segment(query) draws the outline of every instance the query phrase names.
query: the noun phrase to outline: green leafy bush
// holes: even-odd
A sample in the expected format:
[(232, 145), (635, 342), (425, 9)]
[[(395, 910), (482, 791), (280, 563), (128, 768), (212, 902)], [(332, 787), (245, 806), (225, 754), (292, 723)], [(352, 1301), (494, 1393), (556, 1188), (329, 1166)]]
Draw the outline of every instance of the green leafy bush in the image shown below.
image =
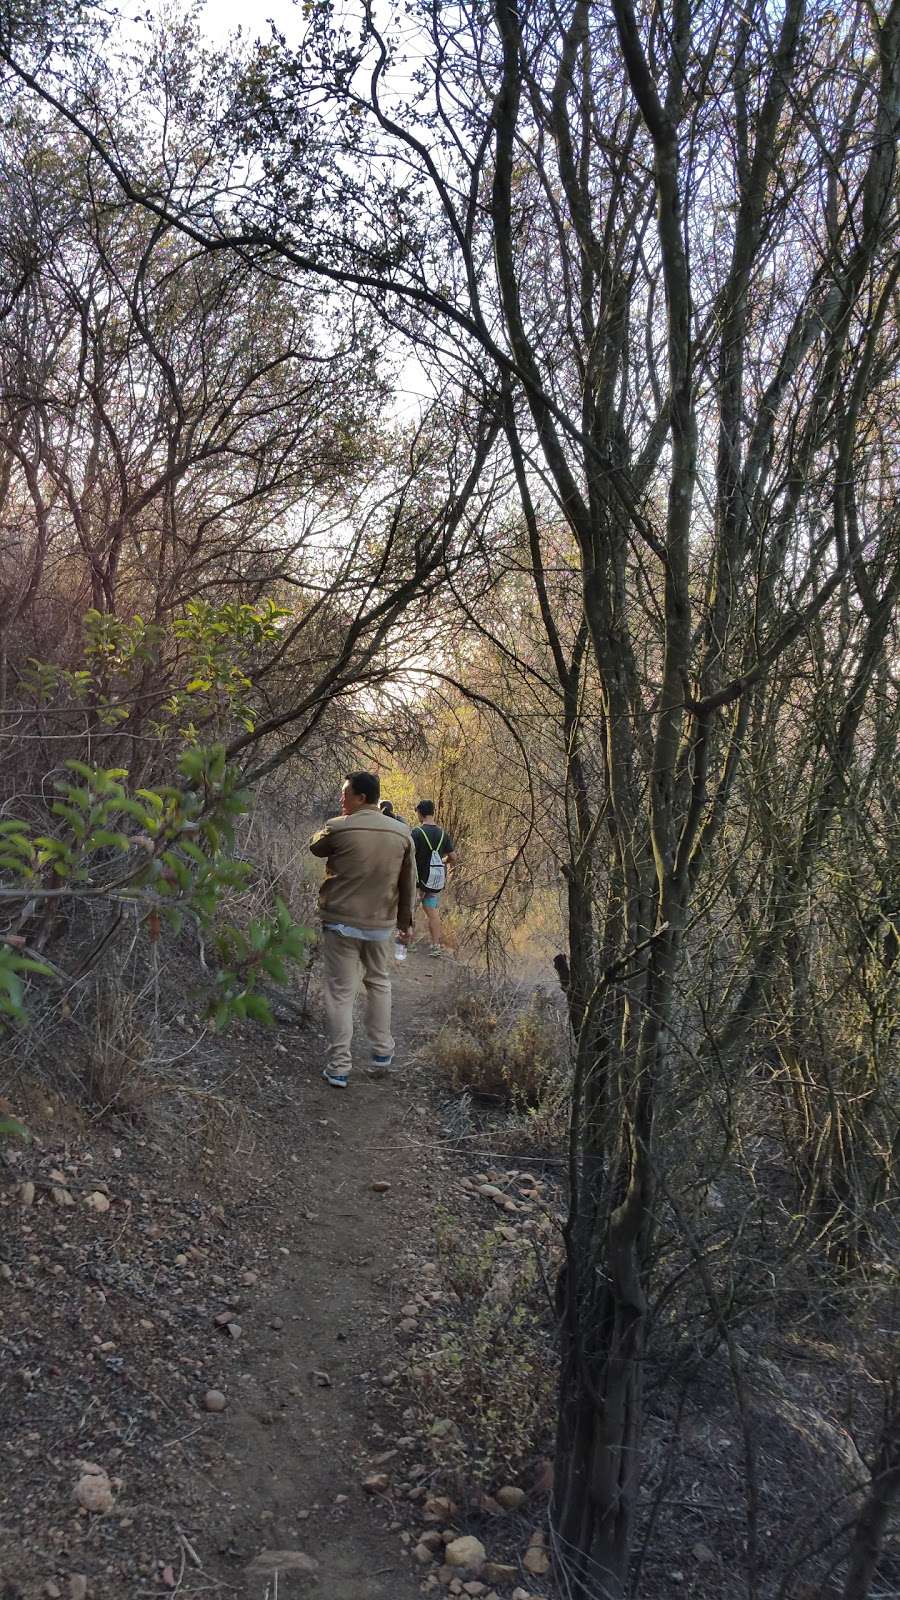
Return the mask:
[[(126, 768), (105, 769), (74, 760), (65, 763), (70, 775), (55, 782), (56, 796), (49, 809), (57, 827), (35, 834), (25, 820), (7, 819), (0, 823), (0, 903), (14, 919), (27, 908), (70, 897), (117, 903), (136, 903), (146, 910), (147, 933), (155, 943), (164, 924), (177, 933), (186, 914), (211, 929), (226, 891), (244, 886), (252, 869), (234, 857), (234, 824), (249, 808), (249, 795), (227, 763), (223, 746), (186, 748), (177, 765), (182, 784), (130, 789)], [(237, 1017), (270, 1021), (270, 1004), (255, 986), (263, 976), (281, 984), (288, 980), (288, 962), (302, 960), (311, 936), (278, 900), (273, 915), (255, 920), (245, 932), (228, 926), (216, 929), (221, 965), (216, 975), (212, 1017), (220, 1029)], [(29, 955), (24, 935), (10, 932), (0, 950), (0, 1012), (17, 1023), (25, 1022), (27, 979), (52, 976), (53, 968)]]

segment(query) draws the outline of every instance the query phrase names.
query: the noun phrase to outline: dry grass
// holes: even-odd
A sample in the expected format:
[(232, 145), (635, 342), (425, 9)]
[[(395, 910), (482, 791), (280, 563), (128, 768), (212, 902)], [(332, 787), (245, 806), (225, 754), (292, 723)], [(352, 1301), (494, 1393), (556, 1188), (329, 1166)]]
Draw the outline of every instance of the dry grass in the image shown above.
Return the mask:
[(80, 1074), (89, 1100), (102, 1113), (111, 1111), (133, 1117), (142, 1110), (152, 1089), (148, 1073), (153, 1051), (141, 1018), (136, 996), (117, 974), (108, 974), (96, 980), (93, 1013), (86, 1035)]
[(444, 1278), (454, 1298), (443, 1315), (427, 1358), (412, 1374), (432, 1456), (443, 1479), (463, 1499), (475, 1488), (518, 1480), (537, 1451), (547, 1448), (553, 1432), (556, 1366), (552, 1357), (553, 1321), (534, 1251), (524, 1239), (512, 1247), (498, 1229), (473, 1238), (471, 1224), (442, 1213), (437, 1218), (436, 1243)]
[(454, 994), (448, 1017), (431, 1042), (428, 1053), (435, 1068), (455, 1092), (470, 1094), (474, 1099), (518, 1110), (535, 1110), (557, 1095), (565, 1076), (566, 1037), (556, 1004), (537, 990), (523, 1002), (521, 994), (505, 995), (500, 989), (490, 989), (481, 981), (464, 978)]

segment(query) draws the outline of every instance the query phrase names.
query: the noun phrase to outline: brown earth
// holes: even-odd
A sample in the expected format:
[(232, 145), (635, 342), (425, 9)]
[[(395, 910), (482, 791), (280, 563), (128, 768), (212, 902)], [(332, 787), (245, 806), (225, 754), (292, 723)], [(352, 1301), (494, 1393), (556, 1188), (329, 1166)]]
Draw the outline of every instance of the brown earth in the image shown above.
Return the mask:
[[(403, 1600), (443, 1592), (436, 1568), (411, 1562), (408, 1545), (446, 1520), (422, 1516), (428, 1491), (448, 1492), (428, 1430), (435, 1417), (406, 1391), (408, 1368), (429, 1361), (448, 1318), (464, 1331), (466, 1310), (434, 1261), (436, 1212), (452, 1220), (470, 1276), (488, 1236), (502, 1236), (485, 1299), (502, 1289), (511, 1264), (533, 1239), (545, 1253), (560, 1210), (554, 1160), (525, 1153), (530, 1178), (489, 1121), (446, 1142), (441, 1098), (427, 1065), (427, 1043), (457, 970), (416, 950), (396, 976), (397, 1074), (376, 1082), (360, 1069), (345, 1093), (323, 1083), (320, 1026), (237, 1030), (223, 1042), (182, 1014), (161, 1031), (182, 1088), (151, 1101), (131, 1122), (88, 1115), (63, 1088), (75, 1063), (48, 1059), (28, 1083), (12, 1063), (0, 1086), (34, 1131), (33, 1144), (0, 1155), (0, 1600), (101, 1600), (199, 1594), (260, 1600), (310, 1593), (328, 1600)], [(832, 1551), (868, 1477), (863, 1457), (879, 1421), (860, 1328), (832, 1310), (826, 1339), (801, 1296), (795, 1318), (786, 1298), (742, 1331), (760, 1478), (757, 1556), (760, 1595), (827, 1596)], [(721, 1349), (674, 1384), (663, 1362), (649, 1372), (642, 1516), (654, 1528), (640, 1589), (650, 1599), (731, 1600), (746, 1565), (742, 1428)], [(549, 1578), (530, 1578), (523, 1558), (546, 1513), (547, 1486), (535, 1461), (523, 1473), (527, 1502), (511, 1516), (489, 1501), (503, 1480), (483, 1478), (473, 1457), (460, 1484), (458, 1532), (474, 1533), (510, 1574), (495, 1587), (506, 1598), (516, 1583), (546, 1596)], [(73, 1494), (85, 1461), (108, 1474), (113, 1505), (104, 1515), (80, 1510)], [(265, 1571), (252, 1565), (267, 1550), (315, 1560), (315, 1585), (283, 1555)], [(898, 1570), (896, 1540), (880, 1571), (889, 1585)], [(211, 1388), (226, 1396), (221, 1415), (203, 1409)], [(379, 1473), (388, 1483), (367, 1494), (363, 1480)]]
[[(5, 1439), (0, 1471), (0, 1594), (7, 1600), (70, 1593), (71, 1577), (86, 1576), (89, 1595), (111, 1599), (152, 1594), (275, 1596), (275, 1576), (246, 1569), (265, 1550), (302, 1552), (319, 1564), (317, 1592), (339, 1600), (406, 1600), (420, 1590), (400, 1541), (390, 1493), (373, 1498), (361, 1488), (366, 1475), (385, 1470), (393, 1482), (415, 1463), (416, 1443), (379, 1464), (379, 1415), (401, 1408), (397, 1312), (408, 1291), (399, 1262), (430, 1222), (426, 1104), (408, 1064), (386, 1081), (368, 1078), (362, 1056), (348, 1092), (333, 1090), (321, 1079), (322, 1039), (316, 1028), (248, 1032), (223, 1042), (179, 1019), (194, 1039), (192, 1063), (199, 1078), (189, 1135), (155, 1111), (135, 1130), (108, 1127), (44, 1092), (15, 1090), (35, 1140), (0, 1159), (0, 1403)], [(408, 1059), (428, 1022), (428, 997), (446, 987), (451, 969), (416, 951), (398, 974), (394, 1000), (399, 1062)], [(82, 1461), (101, 1467), (110, 1479), (115, 1507), (105, 1516), (81, 1511), (73, 1496)], [(276, 1592), (287, 1595), (310, 1587), (281, 1560)], [(203, 1409), (210, 1388), (227, 1397), (222, 1415)], [(94, 1210), (87, 1197), (99, 1192), (109, 1209)]]

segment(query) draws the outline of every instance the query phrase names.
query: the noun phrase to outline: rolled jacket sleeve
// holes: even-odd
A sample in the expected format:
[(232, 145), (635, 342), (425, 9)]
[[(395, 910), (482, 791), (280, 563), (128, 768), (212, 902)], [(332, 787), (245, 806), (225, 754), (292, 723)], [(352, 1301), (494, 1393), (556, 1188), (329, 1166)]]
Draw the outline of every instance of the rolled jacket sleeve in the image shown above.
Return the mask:
[(417, 874), (414, 842), (410, 836), (404, 855), (399, 882), (397, 924), (398, 929), (405, 931), (412, 927), (414, 917)]
[(326, 826), (316, 832), (309, 841), (309, 849), (315, 856), (326, 857), (333, 852), (334, 843), (330, 828), (326, 823)]

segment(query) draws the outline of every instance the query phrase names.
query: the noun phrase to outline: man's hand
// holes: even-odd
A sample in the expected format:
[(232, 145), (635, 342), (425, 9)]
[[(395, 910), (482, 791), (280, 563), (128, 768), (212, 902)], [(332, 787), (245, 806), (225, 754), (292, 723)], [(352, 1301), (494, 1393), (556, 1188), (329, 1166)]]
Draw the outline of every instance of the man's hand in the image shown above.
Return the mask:
[(410, 943), (412, 936), (412, 929), (403, 930), (398, 928), (396, 932), (396, 937), (397, 941), (404, 945), (408, 945)]

